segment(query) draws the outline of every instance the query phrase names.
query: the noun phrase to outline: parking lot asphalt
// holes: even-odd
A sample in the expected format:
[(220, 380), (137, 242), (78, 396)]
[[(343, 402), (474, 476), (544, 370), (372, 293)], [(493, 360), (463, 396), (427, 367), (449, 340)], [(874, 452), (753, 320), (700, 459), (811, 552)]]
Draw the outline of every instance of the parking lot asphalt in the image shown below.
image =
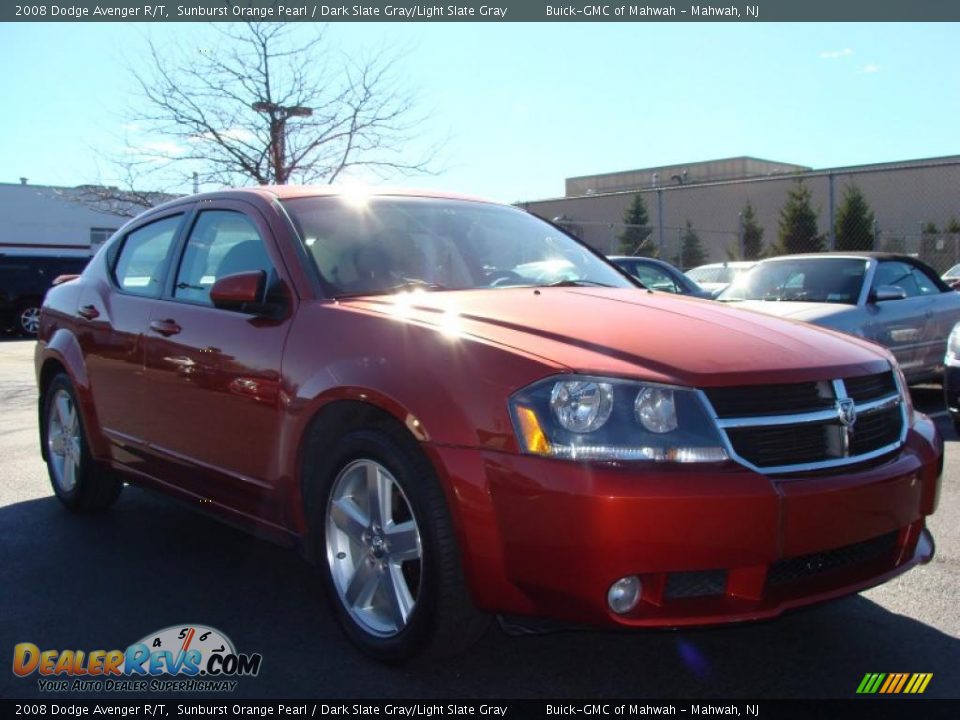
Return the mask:
[(240, 651), (263, 654), (260, 675), (242, 680), (232, 697), (400, 698), (685, 698), (850, 697), (866, 672), (933, 672), (926, 697), (960, 697), (960, 443), (943, 411), (939, 386), (913, 389), (917, 407), (935, 416), (948, 444), (940, 507), (929, 523), (937, 542), (936, 560), (876, 589), (769, 621), (704, 630), (617, 633), (582, 631), (508, 638), (495, 625), (469, 654), (451, 659), (390, 668), (367, 659), (354, 650), (335, 625), (314, 570), (295, 554), (223, 525), (171, 500), (129, 486), (111, 512), (93, 518), (67, 514), (52, 495), (37, 443), (32, 341), (0, 341), (0, 637), (0, 698), (56, 697), (39, 691), (37, 680), (14, 677), (9, 664), (15, 642), (32, 642), (44, 649), (121, 649), (156, 630), (179, 624), (204, 624), (224, 631)]

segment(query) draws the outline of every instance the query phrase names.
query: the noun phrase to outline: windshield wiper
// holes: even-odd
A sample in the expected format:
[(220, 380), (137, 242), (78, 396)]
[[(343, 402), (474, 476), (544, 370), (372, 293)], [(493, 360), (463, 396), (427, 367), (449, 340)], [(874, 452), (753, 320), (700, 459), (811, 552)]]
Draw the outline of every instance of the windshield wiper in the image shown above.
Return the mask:
[(393, 294), (406, 291), (418, 290), (431, 291), (440, 291), (451, 290), (448, 287), (438, 283), (431, 282), (420, 279), (405, 279), (404, 282), (384, 288), (358, 291), (353, 291), (338, 293), (335, 297), (335, 299), (369, 296), (377, 296)]
[(586, 286), (607, 287), (615, 287), (612, 285), (596, 281), (585, 279), (567, 279), (565, 280), (560, 280), (542, 285), (539, 287), (582, 287)]

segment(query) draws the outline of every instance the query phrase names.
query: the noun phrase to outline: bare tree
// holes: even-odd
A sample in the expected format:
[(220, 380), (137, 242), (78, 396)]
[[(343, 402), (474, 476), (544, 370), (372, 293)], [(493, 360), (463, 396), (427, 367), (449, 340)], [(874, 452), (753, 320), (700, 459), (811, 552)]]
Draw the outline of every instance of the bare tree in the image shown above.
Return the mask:
[(184, 188), (190, 183), (223, 186), (299, 183), (331, 183), (350, 171), (362, 169), (379, 177), (431, 172), (437, 149), (419, 142), (420, 117), (414, 94), (406, 88), (399, 69), (404, 53), (385, 49), (363, 56), (348, 56), (331, 49), (324, 28), (302, 36), (299, 25), (250, 23), (212, 26), (218, 45), (209, 48), (183, 43), (161, 46), (148, 39), (146, 51), (130, 71), (141, 101), (131, 101), (127, 127), (133, 131), (121, 153), (106, 157), (114, 171), (101, 185), (84, 186), (83, 203), (128, 214), (131, 207), (154, 205), (162, 194), (136, 192), (135, 187)]
[(54, 191), (64, 199), (98, 211), (126, 218), (131, 218), (148, 209), (175, 198), (178, 194), (154, 190), (144, 190), (145, 187), (155, 187), (156, 179), (149, 170), (142, 170), (139, 163), (118, 158), (112, 162), (114, 168), (109, 181), (103, 179), (100, 175), (96, 184), (81, 185), (71, 188), (58, 188)]

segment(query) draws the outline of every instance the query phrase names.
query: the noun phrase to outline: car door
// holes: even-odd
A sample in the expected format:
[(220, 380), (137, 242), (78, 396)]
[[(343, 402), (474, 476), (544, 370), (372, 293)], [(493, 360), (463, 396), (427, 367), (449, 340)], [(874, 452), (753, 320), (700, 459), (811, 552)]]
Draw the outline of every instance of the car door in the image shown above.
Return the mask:
[(148, 383), (144, 370), (144, 337), (154, 304), (161, 293), (178, 235), (187, 213), (182, 208), (147, 220), (129, 230), (119, 242), (111, 247), (103, 261), (108, 264), (101, 280), (86, 284), (80, 294), (76, 312), (75, 332), (83, 354), (98, 423), (110, 443), (114, 459), (135, 468), (142, 464), (146, 430), (151, 416)]
[[(914, 266), (898, 260), (880, 260), (871, 283), (871, 291), (867, 309), (870, 319), (865, 329), (866, 336), (886, 346), (893, 352), (906, 375), (910, 376), (922, 373), (928, 360), (926, 356), (931, 340), (935, 334), (932, 297), (923, 294), (914, 274)], [(876, 290), (882, 287), (893, 287), (903, 289), (906, 298), (875, 301)]]
[(943, 364), (946, 351), (946, 340), (954, 325), (960, 321), (960, 294), (950, 289), (944, 289), (942, 282), (931, 271), (919, 266), (913, 266), (913, 274), (921, 295), (929, 299), (930, 305), (930, 321), (928, 325), (929, 335), (925, 340), (923, 354), (923, 365), (931, 372), (936, 372)]
[[(268, 518), (278, 511), (275, 493), (277, 447), (282, 416), (280, 373), (283, 349), (290, 322), (293, 300), (271, 232), (254, 207), (236, 200), (205, 204), (192, 220), (167, 290), (150, 317), (146, 346), (146, 365), (153, 393), (149, 436), (158, 478), (205, 500), (248, 515)], [(214, 307), (210, 299), (210, 287), (220, 277), (253, 270), (265, 271), (268, 291), (278, 308), (274, 316)]]

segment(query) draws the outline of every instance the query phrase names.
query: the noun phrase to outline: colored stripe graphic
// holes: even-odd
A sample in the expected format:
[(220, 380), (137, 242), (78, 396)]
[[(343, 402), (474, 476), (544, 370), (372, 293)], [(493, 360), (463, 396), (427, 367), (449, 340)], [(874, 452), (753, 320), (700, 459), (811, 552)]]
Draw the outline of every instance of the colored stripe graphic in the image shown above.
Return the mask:
[(885, 681), (879, 691), (882, 695), (888, 693), (892, 683), (894, 683), (898, 677), (897, 674), (890, 674)]
[(862, 694), (872, 694), (876, 692), (886, 675), (881, 673), (867, 673), (864, 677), (856, 692)]
[(856, 689), (856, 694), (923, 694), (933, 677), (933, 673), (866, 673)]

